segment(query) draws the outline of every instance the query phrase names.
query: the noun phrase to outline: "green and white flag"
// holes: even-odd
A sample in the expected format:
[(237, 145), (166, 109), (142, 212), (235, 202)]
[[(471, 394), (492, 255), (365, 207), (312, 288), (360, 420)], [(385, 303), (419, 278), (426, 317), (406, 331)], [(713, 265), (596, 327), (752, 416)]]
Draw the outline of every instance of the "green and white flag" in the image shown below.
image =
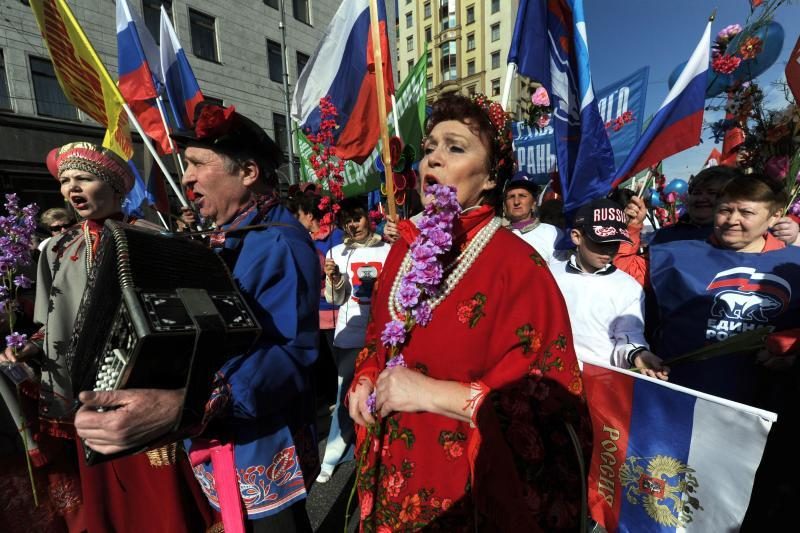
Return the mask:
[[(404, 144), (413, 147), (417, 155), (415, 160), (419, 159), (419, 148), (422, 140), (426, 108), (426, 98), (427, 48), (408, 76), (402, 83), (396, 93), (396, 107), (388, 116), (390, 136), (395, 134), (393, 113), (399, 113), (400, 136)], [(382, 181), (382, 173), (378, 172), (375, 166), (375, 161), (381, 153), (383, 143), (379, 140), (378, 144), (367, 159), (360, 165), (350, 161), (345, 162), (345, 173), (343, 191), (345, 197), (357, 196), (378, 189)], [(318, 182), (309, 161), (312, 151), (312, 144), (303, 132), (297, 129), (296, 134), (301, 170), (300, 181), (305, 182), (309, 181)]]

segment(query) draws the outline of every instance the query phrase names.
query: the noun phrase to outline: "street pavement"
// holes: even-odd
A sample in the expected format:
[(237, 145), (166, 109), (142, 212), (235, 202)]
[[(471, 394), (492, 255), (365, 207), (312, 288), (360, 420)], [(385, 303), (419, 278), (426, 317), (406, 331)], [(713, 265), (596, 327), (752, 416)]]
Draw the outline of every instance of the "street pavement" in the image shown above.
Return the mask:
[[(357, 505), (357, 496), (353, 496), (352, 511), (347, 532), (345, 532), (345, 508), (353, 486), (354, 481), (355, 461), (349, 461), (338, 466), (330, 480), (324, 484), (314, 483), (306, 503), (308, 514), (314, 531), (318, 533), (351, 533), (357, 530), (359, 511)], [(330, 412), (326, 406), (318, 410), (317, 426), (320, 437), (319, 456), (323, 457), (330, 420)]]

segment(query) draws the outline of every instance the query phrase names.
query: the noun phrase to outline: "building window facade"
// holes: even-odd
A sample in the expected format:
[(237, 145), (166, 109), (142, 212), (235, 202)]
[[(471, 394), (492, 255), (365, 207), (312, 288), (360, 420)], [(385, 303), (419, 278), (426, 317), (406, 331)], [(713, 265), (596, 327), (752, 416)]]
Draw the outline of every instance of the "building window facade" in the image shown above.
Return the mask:
[(492, 0), (491, 3), (491, 13), (494, 14), (499, 12), (500, 8), (500, 1), (498, 0)]
[(279, 0), (264, 0), (264, 4), (275, 9), (279, 9)]
[(426, 79), (426, 85), (427, 89), (432, 89), (433, 87), (433, 80), (432, 76), (428, 76)]
[(439, 11), (440, 13), (441, 27), (442, 31), (456, 27), (456, 0), (440, 0), (440, 7)]
[(429, 43), (432, 41), (432, 28), (429, 26), (425, 28), (425, 41)]
[(67, 99), (57, 80), (52, 63), (46, 59), (34, 57), (30, 57), (30, 67), (37, 113), (38, 115), (72, 120), (78, 120), (77, 110)]
[(299, 77), (309, 60), (311, 56), (298, 51), (296, 52), (297, 72), (297, 79)]
[(475, 60), (469, 60), (467, 63), (467, 75), (471, 75), (475, 74), (476, 70), (475, 65)]
[(432, 10), (431, 9), (431, 3), (427, 1), (424, 5), (424, 18), (426, 18), (426, 19), (431, 17)]
[(167, 0), (163, 1), (157, 0), (143, 0), (142, 4), (143, 10), (143, 16), (145, 24), (157, 44), (160, 42), (160, 7), (163, 5), (166, 12), (172, 22), (172, 0)]
[(293, 12), (294, 18), (306, 24), (311, 25), (311, 11), (309, 3), (309, 0), (292, 0), (293, 8)]
[(275, 140), (279, 147), (284, 153), (288, 153), (287, 126), (286, 116), (282, 114), (273, 112), (273, 129)]
[(281, 51), (281, 45), (278, 43), (267, 39), (267, 50), (269, 77), (271, 81), (282, 83), (283, 81), (283, 59)]
[(413, 25), (413, 17), (412, 13), (407, 13), (406, 16), (406, 28), (411, 28)]
[(500, 94), (500, 80), (498, 77), (497, 79), (493, 79), (491, 82), (491, 95), (494, 96), (499, 96)]
[(450, 41), (442, 44), (440, 47), (441, 58), (440, 63), (442, 75), (444, 81), (451, 81), (457, 79), (457, 66), (456, 41)]
[(466, 8), (466, 23), (467, 25), (471, 24), (475, 22), (475, 10), (474, 5), (472, 5)]
[(491, 40), (492, 42), (499, 41), (500, 39), (500, 23), (496, 23), (491, 26)]
[(467, 35), (467, 40), (466, 49), (467, 51), (471, 51), (475, 50), (476, 46), (475, 36), (474, 32)]
[(6, 75), (4, 59), (4, 53), (2, 49), (0, 49), (0, 109), (8, 110), (11, 109), (11, 104)]
[(413, 36), (408, 36), (406, 40), (407, 42), (407, 51), (413, 51), (414, 47), (413, 38)]
[(190, 29), (193, 53), (199, 58), (211, 61), (218, 62), (215, 25), (215, 18), (190, 9), (189, 14)]
[(499, 51), (497, 52), (493, 52), (491, 55), (491, 67), (492, 69), (496, 69), (500, 68), (500, 53)]

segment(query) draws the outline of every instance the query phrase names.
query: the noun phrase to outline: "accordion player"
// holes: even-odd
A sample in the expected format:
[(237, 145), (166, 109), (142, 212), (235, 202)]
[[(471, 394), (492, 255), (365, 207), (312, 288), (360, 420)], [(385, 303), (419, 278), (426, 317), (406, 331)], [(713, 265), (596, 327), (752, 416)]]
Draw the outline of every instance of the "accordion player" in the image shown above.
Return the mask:
[(221, 257), (199, 242), (144, 230), (109, 219), (105, 224), (95, 264), (81, 303), (67, 356), (74, 390), (102, 391), (124, 389), (182, 389), (186, 392), (178, 419), (167, 435), (162, 435), (154, 442), (113, 455), (104, 455), (85, 446), (87, 463), (93, 464), (119, 456), (135, 453), (189, 436), (201, 425), (206, 403), (210, 395), (215, 372), (230, 358), (251, 348), (262, 332), (258, 322)]

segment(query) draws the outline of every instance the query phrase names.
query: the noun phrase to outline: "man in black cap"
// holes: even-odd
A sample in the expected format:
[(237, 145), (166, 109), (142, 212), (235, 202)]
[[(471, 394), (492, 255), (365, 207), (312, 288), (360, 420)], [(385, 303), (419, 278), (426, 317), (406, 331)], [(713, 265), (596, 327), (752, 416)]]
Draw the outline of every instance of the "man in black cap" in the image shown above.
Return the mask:
[(652, 377), (667, 379), (668, 369), (662, 366), (660, 358), (650, 352), (644, 336), (644, 322), (643, 317), (644, 295), (642, 287), (629, 275), (613, 266), (612, 260), (622, 242), (630, 243), (626, 216), (621, 207), (611, 200), (597, 199), (580, 207), (576, 214), (570, 236), (576, 247), (566, 261), (551, 260), (550, 268), (566, 302), (572, 326), (575, 350), (580, 361), (599, 362), (625, 368), (633, 367)]
[[(283, 158), (280, 149), (258, 125), (230, 108), (208, 105), (201, 107), (193, 129), (172, 136), (185, 146), (186, 168), (183, 181), (201, 215), (213, 221), (217, 229), (211, 245), (219, 249), (261, 323), (264, 332), (253, 350), (230, 359), (217, 373), (215, 387), (206, 407), (204, 422), (214, 422), (186, 444), (196, 477), (213, 507), (221, 510), (226, 531), (241, 531), (243, 519), (248, 520), (247, 531), (312, 531), (305, 509), (306, 494), (319, 469), (314, 423), (314, 399), (310, 382), (310, 367), (317, 357), (316, 341), (320, 287), (320, 264), (307, 230), (277, 201), (275, 170)], [(114, 453), (149, 441), (168, 430), (177, 418), (182, 399), (181, 391), (125, 391), (81, 393), (83, 405), (76, 418), (76, 428), (89, 446), (103, 453)], [(242, 233), (231, 230), (256, 225), (263, 227)], [(116, 409), (96, 412), (99, 407)]]

